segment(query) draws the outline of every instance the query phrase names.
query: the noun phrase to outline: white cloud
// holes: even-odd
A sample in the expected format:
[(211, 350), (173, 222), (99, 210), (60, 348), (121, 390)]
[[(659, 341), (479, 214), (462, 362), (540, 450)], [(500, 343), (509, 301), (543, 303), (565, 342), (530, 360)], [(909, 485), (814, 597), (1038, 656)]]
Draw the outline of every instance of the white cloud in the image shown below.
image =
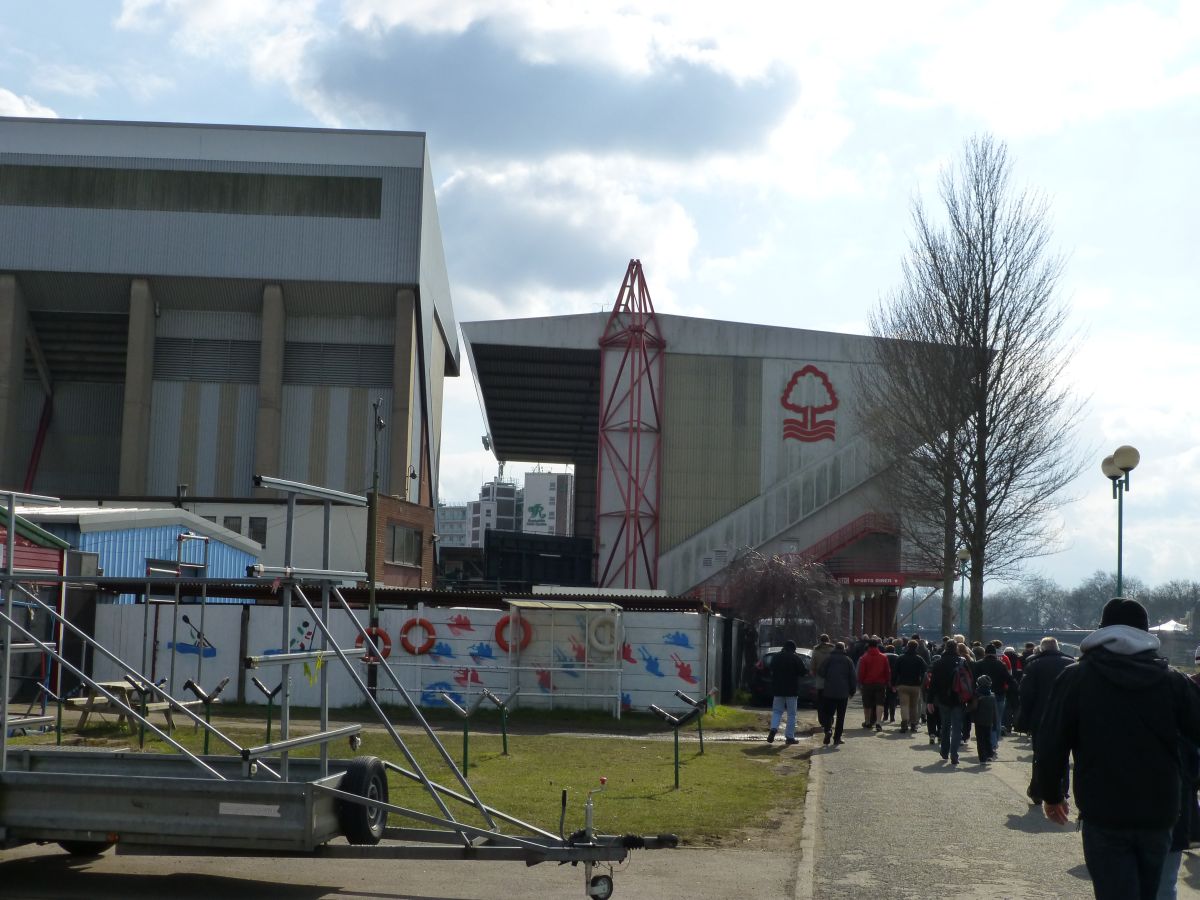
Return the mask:
[[(1200, 18), (1194, 4), (1180, 4), (1173, 16), (1143, 4), (1067, 5), (1043, 0), (980, 4), (945, 23), (935, 49), (918, 66), (918, 83), (913, 88), (921, 95), (967, 114), (1009, 138), (1060, 131), (1073, 124), (1116, 112), (1168, 106), (1200, 95), (1200, 61), (1195, 44), (1200, 35)], [(987, 41), (967, 40), (971, 35), (988, 34)]]
[(257, 78), (295, 83), (299, 79), (304, 51), (310, 40), (322, 30), (318, 17), (319, 0), (206, 0), (198, 3), (193, 0), (124, 0), (115, 24), (118, 29), (149, 31), (168, 30), (172, 33), (172, 43), (183, 51), (202, 58), (223, 60), (235, 65), (241, 61)]
[(103, 73), (91, 70), (81, 66), (69, 64), (50, 64), (37, 67), (32, 76), (32, 84), (41, 90), (77, 97), (89, 98), (95, 96), (102, 89), (112, 83), (111, 77)]
[(19, 117), (33, 117), (50, 118), (57, 117), (57, 112), (28, 96), (20, 96), (0, 86), (0, 115)]

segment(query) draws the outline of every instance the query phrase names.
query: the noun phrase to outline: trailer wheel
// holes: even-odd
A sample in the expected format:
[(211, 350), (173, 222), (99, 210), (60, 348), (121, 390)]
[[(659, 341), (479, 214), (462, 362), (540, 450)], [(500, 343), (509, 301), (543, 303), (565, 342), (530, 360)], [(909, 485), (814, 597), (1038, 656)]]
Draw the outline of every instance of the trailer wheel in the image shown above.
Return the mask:
[[(383, 835), (387, 817), (387, 811), (375, 805), (366, 806), (340, 800), (337, 809), (338, 822), (344, 835), (351, 844), (377, 844)], [(340, 790), (374, 800), (388, 802), (388, 788), (386, 772), (382, 763), (378, 758), (370, 756), (355, 757), (346, 769), (340, 784)]]
[(113, 846), (115, 842), (109, 841), (66, 840), (58, 842), (60, 847), (72, 856), (87, 857), (99, 856)]

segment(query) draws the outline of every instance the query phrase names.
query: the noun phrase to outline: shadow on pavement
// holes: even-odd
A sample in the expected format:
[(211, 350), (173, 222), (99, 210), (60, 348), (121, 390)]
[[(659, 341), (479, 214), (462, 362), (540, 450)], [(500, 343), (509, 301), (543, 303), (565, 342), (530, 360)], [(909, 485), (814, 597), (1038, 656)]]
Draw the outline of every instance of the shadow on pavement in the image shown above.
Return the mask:
[(950, 761), (944, 761), (939, 758), (934, 761), (926, 765), (913, 767), (913, 771), (931, 774), (951, 774), (963, 770), (965, 766), (961, 763), (957, 766), (951, 765)]
[(1200, 890), (1200, 858), (1195, 851), (1185, 851), (1182, 857), (1181, 871), (1180, 878), (1186, 885), (1194, 890)]
[(1067, 870), (1067, 874), (1079, 879), (1090, 882), (1091, 880), (1090, 876), (1084, 864), (1080, 864)]
[(144, 872), (117, 873), (91, 870), (100, 858), (82, 859), (63, 854), (48, 853), (0, 863), (0, 881), (4, 883), (3, 896), (17, 898), (37, 898), (52, 897), (56, 900), (99, 900), (103, 898), (120, 898), (124, 900), (160, 900), (167, 897), (177, 900), (211, 900), (216, 897), (269, 897), (273, 900), (315, 900), (340, 896), (381, 900), (454, 900), (451, 896), (425, 897), (409, 894), (355, 891), (342, 885), (286, 884), (278, 881), (184, 872), (153, 874)]
[(1032, 834), (1041, 833), (1055, 833), (1063, 831), (1063, 826), (1058, 826), (1046, 819), (1040, 806), (1030, 805), (1022, 815), (1011, 814), (1007, 816), (1006, 826), (1010, 829)]

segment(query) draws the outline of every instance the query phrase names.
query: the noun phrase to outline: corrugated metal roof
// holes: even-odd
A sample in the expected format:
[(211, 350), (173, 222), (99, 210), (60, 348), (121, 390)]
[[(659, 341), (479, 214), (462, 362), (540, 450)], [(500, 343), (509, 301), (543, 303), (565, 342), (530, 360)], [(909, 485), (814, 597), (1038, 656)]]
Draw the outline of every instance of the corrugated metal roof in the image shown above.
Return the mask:
[[(162, 508), (124, 508), (105, 506), (83, 507), (18, 507), (18, 512), (34, 522), (72, 524), (78, 527), (81, 535), (110, 533), (116, 531), (156, 531), (155, 539), (162, 539), (170, 530), (171, 551), (167, 557), (157, 551), (151, 555), (161, 558), (174, 558), (175, 537), (184, 530), (212, 538), (257, 560), (262, 550), (257, 543), (186, 510), (174, 507)], [(244, 567), (239, 571), (223, 573), (221, 577), (244, 573)]]
[(564, 599), (557, 599), (553, 600), (507, 600), (508, 605), (516, 609), (541, 610), (559, 610), (566, 609), (583, 611), (604, 612), (618, 611), (622, 608), (617, 603), (607, 603), (592, 601), (583, 601)]

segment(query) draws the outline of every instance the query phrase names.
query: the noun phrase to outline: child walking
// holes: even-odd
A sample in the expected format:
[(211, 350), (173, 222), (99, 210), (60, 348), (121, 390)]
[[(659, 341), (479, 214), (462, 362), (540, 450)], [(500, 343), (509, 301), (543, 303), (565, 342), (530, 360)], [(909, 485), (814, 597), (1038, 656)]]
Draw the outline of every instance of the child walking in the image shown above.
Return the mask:
[(989, 676), (981, 675), (976, 682), (976, 705), (972, 715), (975, 728), (979, 760), (982, 765), (995, 758), (996, 749), (992, 743), (997, 714), (997, 706), (996, 699), (992, 692), (992, 682)]

